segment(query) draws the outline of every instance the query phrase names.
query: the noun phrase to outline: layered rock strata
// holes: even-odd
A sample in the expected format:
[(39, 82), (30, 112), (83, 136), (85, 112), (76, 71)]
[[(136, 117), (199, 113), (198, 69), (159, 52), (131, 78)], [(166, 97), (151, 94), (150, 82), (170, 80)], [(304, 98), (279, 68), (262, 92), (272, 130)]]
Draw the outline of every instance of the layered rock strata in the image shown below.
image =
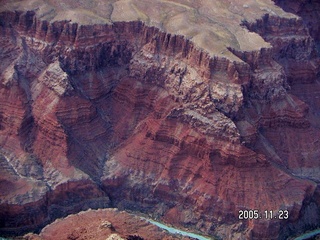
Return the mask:
[[(0, 13), (1, 99), (0, 110), (1, 180), (0, 229), (2, 234), (15, 234), (36, 229), (58, 217), (85, 209), (113, 206), (149, 213), (169, 223), (183, 226), (226, 239), (283, 239), (292, 234), (317, 226), (319, 222), (319, 167), (318, 158), (319, 118), (314, 100), (305, 96), (309, 85), (313, 96), (317, 96), (318, 59), (315, 53), (315, 45), (302, 21), (296, 16), (275, 14), (279, 9), (270, 4), (269, 14), (258, 20), (249, 15), (236, 35), (239, 45), (232, 44), (220, 50), (220, 41), (216, 49), (195, 35), (190, 40), (188, 31), (174, 34), (141, 21), (118, 21), (113, 17), (114, 23), (85, 25), (67, 21), (52, 21), (44, 19), (34, 11), (4, 11)], [(277, 211), (281, 209), (289, 211), (289, 220), (271, 219), (239, 220), (239, 210)], [(257, 46), (242, 46), (241, 37), (244, 33), (250, 35)], [(195, 17), (211, 15), (202, 7), (196, 6), (200, 14)], [(240, 9), (231, 4), (227, 6), (230, 12)], [(303, 83), (305, 93), (294, 87)], [(246, 29), (260, 34), (269, 44)], [(243, 4), (242, 9), (256, 7)], [(219, 50), (228, 51), (224, 56)]]
[(293, 13), (301, 17), (305, 25), (308, 29), (311, 36), (316, 42), (320, 42), (320, 33), (319, 16), (320, 5), (318, 1), (314, 0), (309, 1), (303, 0), (295, 1), (295, 2), (283, 0), (275, 0), (274, 2), (278, 5), (282, 7), (285, 11)]

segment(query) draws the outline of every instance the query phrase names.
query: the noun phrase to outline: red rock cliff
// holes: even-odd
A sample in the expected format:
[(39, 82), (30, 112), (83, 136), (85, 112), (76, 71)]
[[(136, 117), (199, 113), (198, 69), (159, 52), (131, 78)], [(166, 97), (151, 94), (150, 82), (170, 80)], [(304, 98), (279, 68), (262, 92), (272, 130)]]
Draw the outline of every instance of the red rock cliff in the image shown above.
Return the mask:
[[(266, 16), (255, 22), (244, 22), (247, 28), (261, 35), (274, 46), (251, 52), (233, 48), (229, 50), (243, 61), (233, 61), (226, 57), (213, 56), (184, 37), (167, 33), (139, 22), (115, 22), (111, 25), (79, 25), (68, 21), (50, 22), (39, 20), (34, 12), (5, 12), (0, 14), (1, 49), (0, 124), (1, 165), (3, 174), (0, 178), (1, 202), (0, 206), (1, 232), (15, 234), (39, 227), (56, 218), (82, 209), (115, 206), (121, 208), (146, 212), (167, 222), (192, 228), (228, 239), (283, 239), (292, 234), (316, 226), (319, 222), (319, 203), (317, 183), (320, 177), (317, 148), (319, 134), (317, 109), (304, 97), (310, 84), (316, 84), (318, 58), (315, 54), (315, 44), (301, 21)], [(286, 220), (273, 219), (239, 220), (239, 210), (274, 210), (287, 209), (290, 217)], [(298, 91), (289, 85), (293, 83), (305, 84), (305, 91)], [(299, 141), (311, 138), (311, 144)], [(292, 36), (293, 28), (299, 37)]]

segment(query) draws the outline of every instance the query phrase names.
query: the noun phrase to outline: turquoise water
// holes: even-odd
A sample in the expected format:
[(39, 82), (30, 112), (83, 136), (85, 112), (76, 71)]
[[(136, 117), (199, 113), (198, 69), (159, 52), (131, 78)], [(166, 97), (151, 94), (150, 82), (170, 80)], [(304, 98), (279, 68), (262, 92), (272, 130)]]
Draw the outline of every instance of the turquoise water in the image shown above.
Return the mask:
[(293, 239), (296, 240), (304, 240), (314, 236), (318, 234), (320, 234), (320, 229), (317, 229), (311, 232), (309, 232), (299, 236), (299, 237)]
[(173, 234), (179, 234), (185, 236), (194, 238), (200, 240), (211, 240), (211, 238), (206, 237), (193, 233), (188, 232), (178, 229), (174, 228), (158, 222), (150, 219), (144, 218), (142, 218), (153, 224), (163, 229), (164, 229)]
[[(163, 229), (164, 229), (173, 234), (179, 234), (185, 236), (190, 237), (201, 240), (211, 240), (211, 238), (206, 237), (193, 233), (188, 232), (178, 229), (171, 227), (153, 220), (145, 218), (142, 218), (153, 224)], [(295, 240), (305, 240), (318, 234), (320, 234), (320, 229), (319, 229), (314, 230), (314, 231), (303, 234), (296, 238), (293, 239)]]

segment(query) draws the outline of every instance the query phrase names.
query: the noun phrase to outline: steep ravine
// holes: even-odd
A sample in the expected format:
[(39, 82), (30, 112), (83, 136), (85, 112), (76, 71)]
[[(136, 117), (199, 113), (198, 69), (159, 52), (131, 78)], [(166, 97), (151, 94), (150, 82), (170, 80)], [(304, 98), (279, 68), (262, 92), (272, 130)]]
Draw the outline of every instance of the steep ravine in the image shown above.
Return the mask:
[[(320, 180), (317, 171), (307, 172), (319, 168), (317, 147), (318, 131), (317, 118), (307, 100), (302, 98), (303, 93), (296, 93), (292, 83), (307, 84), (316, 83), (318, 58), (312, 53), (316, 47), (301, 21), (273, 17), (245, 23), (247, 28), (260, 34), (275, 46), (257, 51), (245, 52), (230, 48), (237, 61), (219, 56), (213, 56), (182, 36), (167, 33), (138, 21), (86, 26), (67, 21), (51, 22), (39, 20), (34, 12), (0, 12), (0, 54), (1, 58), (0, 115), (1, 174), (0, 179), (0, 234), (16, 235), (39, 228), (59, 217), (89, 208), (115, 207), (148, 213), (171, 224), (187, 227), (225, 239), (284, 239), (288, 236), (319, 224), (319, 191), (316, 183)], [(238, 211), (243, 209), (272, 210), (288, 209), (290, 216), (289, 220), (270, 219), (239, 220)], [(300, 139), (311, 139), (313, 143), (297, 145)], [(300, 38), (291, 35), (293, 29), (299, 29)], [(300, 150), (304, 160), (292, 158)], [(296, 68), (303, 60), (306, 68)], [(288, 34), (284, 40), (278, 35)], [(292, 47), (293, 42), (301, 47)], [(297, 57), (300, 61), (288, 60)]]
[[(262, 149), (260, 143), (254, 146), (255, 151), (264, 152), (270, 160), (284, 168), (284, 170), (301, 179), (308, 179), (317, 183), (318, 186), (312, 198), (306, 198), (300, 212), (300, 220), (294, 223), (284, 224), (280, 238), (285, 238), (297, 232), (303, 232), (301, 226), (304, 225), (306, 229), (315, 229), (319, 224), (319, 184), (319, 176), (320, 170), (317, 163), (320, 155), (318, 141), (320, 134), (319, 124), (320, 120), (319, 115), (320, 106), (318, 100), (319, 96), (320, 82), (319, 74), (320, 70), (319, 39), (319, 18), (315, 17), (319, 14), (319, 3), (315, 1), (274, 1), (287, 11), (294, 13), (301, 17), (296, 23), (292, 22), (280, 21), (269, 14), (255, 23), (245, 23), (244, 25), (250, 30), (259, 33), (264, 39), (272, 44), (274, 53), (273, 58), (277, 63), (283, 67), (288, 81), (287, 92), (295, 99), (301, 100), (301, 106), (305, 105), (304, 112), (304, 123), (291, 125), (287, 123), (283, 123), (279, 126), (264, 126), (260, 128), (260, 142), (263, 142)], [(285, 32), (282, 26), (287, 26)]]

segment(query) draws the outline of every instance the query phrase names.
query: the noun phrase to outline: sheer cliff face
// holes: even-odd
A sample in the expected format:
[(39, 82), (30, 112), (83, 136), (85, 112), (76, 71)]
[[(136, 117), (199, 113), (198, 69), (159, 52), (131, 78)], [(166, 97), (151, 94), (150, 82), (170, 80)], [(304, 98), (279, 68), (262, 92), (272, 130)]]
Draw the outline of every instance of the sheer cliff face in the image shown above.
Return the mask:
[(293, 1), (279, 0), (275, 0), (274, 2), (278, 5), (282, 7), (285, 11), (290, 12), (296, 14), (302, 18), (309, 30), (310, 35), (314, 38), (315, 41), (319, 42), (320, 40), (320, 35), (319, 16), (320, 4), (318, 1), (314, 0), (306, 1), (307, 0), (302, 0), (291, 2)]
[[(120, 5), (116, 2), (105, 6), (109, 17), (102, 19), (97, 7), (91, 22), (83, 22), (88, 13), (84, 9), (67, 14), (82, 24), (59, 19), (63, 16), (62, 6), (44, 5), (38, 9), (32, 9), (32, 4), (17, 8), (7, 4), (6, 8), (20, 11), (1, 11), (0, 16), (0, 81), (0, 144), (1, 148), (0, 205), (0, 232), (7, 234), (16, 234), (35, 229), (59, 217), (85, 209), (114, 206), (149, 213), (169, 223), (196, 229), (205, 233), (229, 239), (278, 239), (314, 227), (319, 223), (319, 190), (316, 184), (320, 181), (319, 147), (318, 81), (319, 61), (314, 42), (302, 20), (293, 15), (284, 13), (274, 5), (260, 6), (256, 3), (244, 4), (222, 3), (218, 6), (190, 4), (174, 3), (173, 12), (194, 12), (194, 20), (189, 28), (174, 33), (175, 26), (166, 20), (176, 17), (165, 11), (166, 17), (162, 20), (156, 13), (138, 22), (136, 15), (150, 14), (151, 7), (132, 3), (136, 12), (122, 16), (119, 11)], [(239, 210), (277, 211), (284, 208), (289, 211), (289, 220), (268, 219), (239, 220)], [(209, 17), (223, 20), (221, 13), (212, 14), (219, 6), (224, 12), (226, 21), (224, 27), (230, 35), (221, 30), (221, 24), (213, 24)], [(215, 25), (201, 34), (192, 26), (200, 20)], [(243, 14), (249, 7), (260, 11), (258, 16), (232, 17), (235, 10)], [(220, 29), (214, 43), (207, 43), (213, 29)], [(176, 22), (181, 24), (191, 16), (180, 15)], [(166, 9), (166, 3), (159, 2), (160, 6)]]

